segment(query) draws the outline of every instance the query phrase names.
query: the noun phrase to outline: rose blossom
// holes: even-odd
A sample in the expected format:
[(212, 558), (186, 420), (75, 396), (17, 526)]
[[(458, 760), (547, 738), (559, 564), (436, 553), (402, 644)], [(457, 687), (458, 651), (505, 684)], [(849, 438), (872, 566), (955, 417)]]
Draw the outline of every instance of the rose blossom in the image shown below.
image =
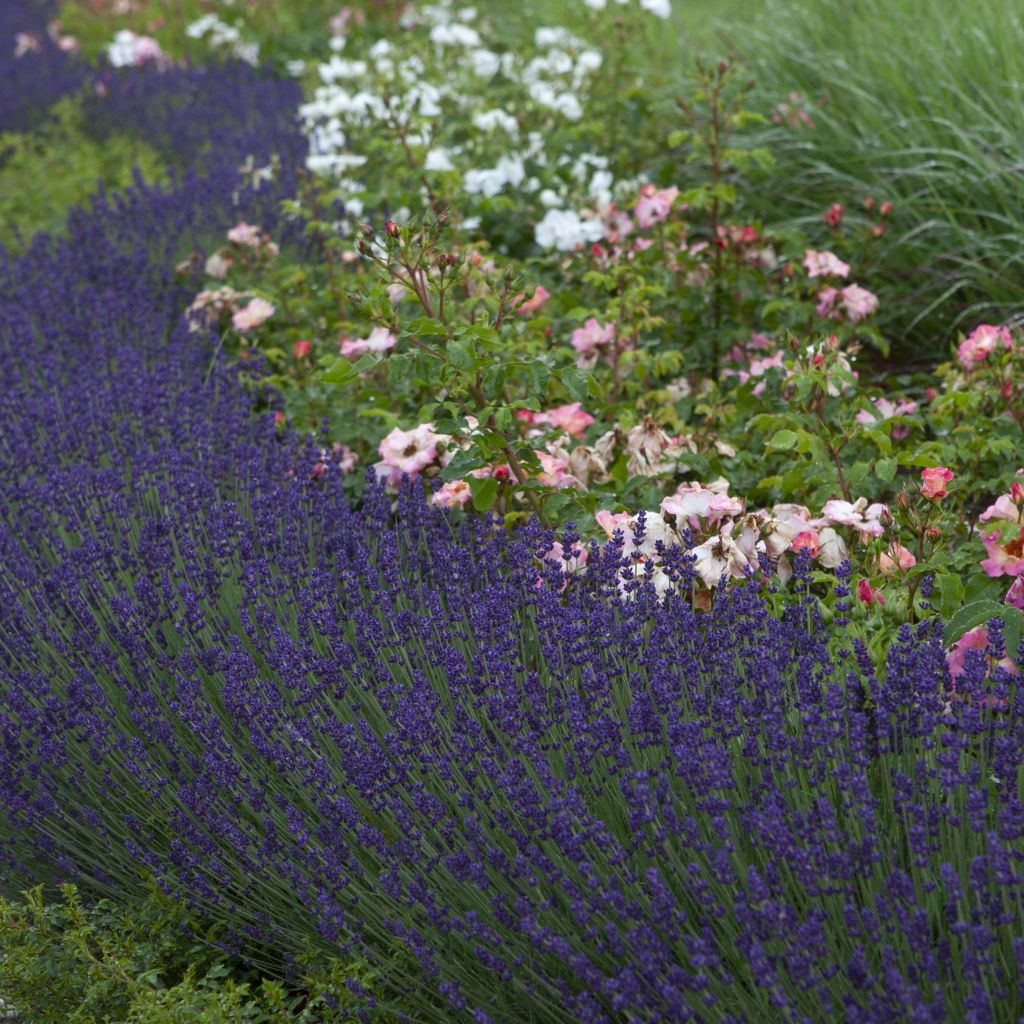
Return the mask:
[(910, 551), (900, 544), (894, 542), (887, 551), (879, 554), (879, 571), (887, 574), (897, 570), (904, 571), (916, 565), (916, 558)]
[(541, 309), (546, 303), (550, 297), (551, 293), (546, 290), (543, 286), (538, 285), (535, 289), (533, 296), (521, 304), (518, 310), (519, 314), (524, 316), (529, 315)]
[(582, 368), (592, 366), (597, 357), (597, 350), (602, 346), (609, 344), (614, 336), (614, 325), (610, 324), (603, 326), (595, 318), (591, 317), (585, 321), (583, 326), (573, 331), (571, 338), (572, 346), (579, 356), (577, 365)]
[(676, 186), (658, 190), (652, 185), (646, 185), (641, 190), (641, 197), (633, 210), (638, 226), (642, 229), (647, 229), (665, 220), (668, 216), (672, 205), (680, 192)]
[(879, 590), (872, 588), (869, 582), (865, 577), (858, 581), (857, 590), (857, 594), (860, 601), (868, 606), (876, 602), (880, 606), (885, 604), (885, 598)]
[(384, 327), (375, 327), (365, 339), (355, 339), (343, 338), (340, 343), (340, 354), (347, 357), (361, 355), (368, 352), (384, 352), (393, 348), (398, 339)]
[(1013, 347), (1013, 340), (1008, 327), (983, 324), (975, 328), (959, 346), (957, 350), (957, 358), (963, 368), (969, 372), (978, 363), (986, 360), (989, 354), (997, 349), (999, 345), (1008, 350)]
[(595, 422), (594, 417), (582, 409), (581, 403), (576, 402), (551, 409), (534, 417), (533, 423), (547, 423), (577, 438), (581, 437), (589, 426)]
[(395, 427), (381, 442), (378, 450), (382, 460), (381, 465), (414, 477), (438, 458), (437, 444), (444, 437), (434, 432), (432, 424), (424, 423), (407, 432)]
[(243, 221), (228, 231), (227, 237), (230, 242), (244, 247), (257, 248), (262, 244), (262, 234), (259, 226), (249, 224)]
[(1019, 577), (1024, 571), (1024, 527), (1017, 536), (1005, 543), (1000, 542), (1000, 533), (980, 534), (988, 557), (980, 563), (982, 569), (989, 577), (998, 577), (1004, 575)]
[(467, 481), (458, 479), (446, 483), (432, 495), (431, 502), (434, 506), (449, 508), (463, 507), (470, 499), (472, 495), (470, 487)]
[(850, 267), (829, 251), (817, 251), (808, 249), (805, 254), (804, 265), (810, 278), (837, 276), (845, 279), (849, 273)]
[(928, 500), (939, 500), (946, 496), (947, 492), (946, 485), (953, 479), (954, 475), (947, 467), (932, 467), (921, 470), (922, 485), (919, 492)]
[(234, 313), (232, 320), (232, 324), (235, 329), (242, 333), (260, 326), (268, 320), (276, 311), (274, 305), (261, 298), (257, 297), (250, 300), (246, 306)]
[(839, 300), (851, 324), (855, 324), (869, 316), (877, 310), (879, 304), (877, 296), (873, 293), (855, 284), (850, 284), (839, 292)]

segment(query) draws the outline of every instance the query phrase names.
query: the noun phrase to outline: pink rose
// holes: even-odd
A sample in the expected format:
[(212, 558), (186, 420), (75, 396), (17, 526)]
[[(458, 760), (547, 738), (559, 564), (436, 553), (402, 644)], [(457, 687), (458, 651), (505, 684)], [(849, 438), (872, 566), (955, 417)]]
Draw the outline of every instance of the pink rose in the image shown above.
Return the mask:
[(1024, 529), (1021, 529), (1018, 535), (1005, 544), (1001, 542), (999, 533), (981, 534), (988, 558), (979, 563), (984, 572), (991, 577), (998, 577), (1004, 575), (1019, 577), (1024, 571)]
[(268, 320), (277, 310), (271, 303), (261, 298), (257, 297), (250, 300), (248, 304), (233, 314), (232, 321), (233, 326), (238, 332), (243, 333), (260, 326)]
[(431, 502), (434, 506), (449, 508), (460, 508), (466, 505), (472, 495), (468, 482), (460, 479), (447, 482), (432, 495)]
[(879, 568), (881, 572), (888, 574), (897, 570), (905, 571), (916, 565), (916, 558), (911, 552), (899, 543), (893, 543), (888, 550), (879, 555)]
[(593, 416), (582, 410), (581, 403), (576, 402), (548, 410), (534, 418), (534, 422), (546, 422), (555, 428), (563, 430), (572, 436), (578, 438), (582, 436), (586, 430), (595, 420)]
[(921, 470), (922, 485), (919, 492), (928, 500), (939, 500), (945, 497), (947, 493), (946, 485), (953, 479), (954, 475), (947, 467), (932, 467)]
[(872, 588), (869, 582), (865, 577), (858, 581), (857, 590), (857, 594), (860, 601), (868, 606), (876, 603), (881, 606), (885, 604), (885, 600), (883, 595), (879, 590)]
[(227, 232), (227, 237), (230, 242), (244, 247), (257, 248), (262, 244), (262, 233), (260, 227), (241, 222)]
[(1004, 326), (1000, 327), (986, 324), (981, 324), (959, 345), (957, 352), (957, 358), (963, 368), (969, 371), (978, 363), (986, 360), (989, 354), (997, 349), (999, 345), (1008, 350), (1013, 347), (1013, 340), (1008, 328)]
[(378, 450), (384, 466), (394, 469), (398, 474), (405, 473), (411, 476), (415, 476), (436, 460), (438, 455), (437, 444), (444, 437), (435, 433), (431, 424), (426, 422), (407, 432), (395, 427), (381, 442)]
[(839, 297), (842, 307), (851, 323), (855, 324), (869, 316), (877, 310), (879, 304), (877, 296), (855, 284), (850, 284), (839, 292)]
[(638, 226), (642, 229), (647, 229), (665, 220), (668, 216), (672, 205), (680, 192), (676, 186), (658, 190), (652, 185), (646, 185), (641, 190), (641, 197), (633, 210)]
[(384, 327), (378, 327), (373, 329), (366, 339), (357, 339), (343, 338), (340, 343), (340, 351), (341, 355), (348, 357), (361, 355), (368, 352), (384, 352), (393, 348), (397, 342), (397, 338)]
[(828, 251), (817, 251), (808, 249), (805, 254), (804, 265), (810, 278), (837, 276), (845, 279), (849, 275), (850, 266)]
[(986, 626), (980, 625), (966, 632), (957, 640), (952, 649), (947, 655), (947, 664), (951, 678), (955, 679), (962, 675), (966, 652), (970, 650), (979, 650), (984, 652), (988, 646), (989, 639)]
[(528, 300), (522, 303), (518, 309), (519, 315), (526, 316), (538, 311), (544, 306), (550, 297), (551, 293), (546, 290), (543, 286), (538, 285), (535, 289), (534, 295)]

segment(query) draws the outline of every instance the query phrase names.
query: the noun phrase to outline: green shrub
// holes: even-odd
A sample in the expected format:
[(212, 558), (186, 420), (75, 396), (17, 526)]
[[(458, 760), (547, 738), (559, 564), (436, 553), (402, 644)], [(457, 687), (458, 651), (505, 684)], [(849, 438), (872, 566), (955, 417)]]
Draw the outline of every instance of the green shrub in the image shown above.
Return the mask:
[(0, 134), (0, 237), (6, 247), (17, 250), (37, 231), (60, 231), (70, 208), (87, 200), (100, 183), (113, 191), (131, 184), (134, 169), (138, 168), (149, 181), (162, 175), (162, 162), (150, 147), (137, 140), (115, 135), (102, 140), (95, 139), (84, 130), (79, 98), (67, 97), (54, 106), (51, 117), (33, 132)]
[(155, 889), (134, 907), (105, 900), (86, 906), (73, 885), (64, 885), (59, 901), (47, 901), (41, 887), (25, 893), (23, 902), (0, 901), (0, 996), (20, 1024), (267, 1024), (340, 1024), (354, 1019), (354, 998), (345, 984), (350, 978), (367, 984), (366, 970), (337, 962), (308, 971), (293, 989), (260, 974), (212, 946), (218, 934)]

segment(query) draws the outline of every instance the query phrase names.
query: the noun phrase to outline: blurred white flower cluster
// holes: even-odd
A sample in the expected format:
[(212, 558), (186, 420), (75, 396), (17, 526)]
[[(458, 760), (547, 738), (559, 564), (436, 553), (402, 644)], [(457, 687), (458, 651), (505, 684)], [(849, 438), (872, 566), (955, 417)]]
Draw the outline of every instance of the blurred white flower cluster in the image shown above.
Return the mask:
[(186, 29), (186, 36), (195, 39), (205, 39), (212, 48), (252, 65), (259, 64), (259, 43), (243, 40), (239, 29), (226, 23), (213, 14), (207, 14), (190, 23)]
[[(329, 178), (344, 199), (347, 215), (359, 216), (371, 197), (409, 208), (426, 208), (439, 194), (462, 218), (461, 225), (469, 231), (505, 197), (515, 198), (517, 209), (529, 211), (537, 245), (562, 252), (603, 239), (612, 202), (636, 183), (616, 183), (608, 158), (593, 150), (593, 125), (585, 125), (588, 102), (602, 78), (603, 52), (563, 27), (538, 27), (526, 52), (505, 49), (475, 8), (444, 2), (405, 10), (400, 24), (404, 32), (389, 39), (370, 40), (356, 17), (334, 20), (331, 57), (317, 67), (319, 83), (299, 112), (309, 137), (308, 169)], [(412, 194), (401, 194), (400, 175), (415, 183)], [(654, 10), (648, 0), (640, 6)]]

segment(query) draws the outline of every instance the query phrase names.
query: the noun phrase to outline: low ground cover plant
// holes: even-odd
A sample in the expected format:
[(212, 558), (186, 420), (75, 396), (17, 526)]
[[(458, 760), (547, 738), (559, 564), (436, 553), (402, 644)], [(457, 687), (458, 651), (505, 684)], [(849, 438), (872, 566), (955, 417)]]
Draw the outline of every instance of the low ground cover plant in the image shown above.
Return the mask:
[[(1024, 1016), (1021, 847), (1023, 484), (1018, 478), (1021, 337), (1010, 322), (973, 322), (931, 367), (891, 373), (894, 337), (878, 326), (888, 233), (906, 214), (882, 187), (833, 195), (799, 226), (757, 214), (774, 159), (763, 131), (812, 131), (817, 111), (799, 94), (766, 110), (738, 60), (697, 61), (686, 87), (650, 66), (669, 4), (590, 0), (565, 23), (513, 28), (498, 13), (446, 4), (337, 11), (305, 52), (288, 32), (272, 45), (280, 77), (252, 65), (267, 57), (266, 12), (186, 7), (173, 33), (141, 5), (117, 24), (95, 5), (104, 61), (80, 80), (74, 106), (90, 138), (143, 147), (170, 168), (163, 184), (143, 181), (70, 214), (63, 237), (39, 236), (0, 266), (0, 422), (14, 425), (0, 448), (0, 857), (11, 951), (0, 967), (0, 998), (27, 1011), (30, 984), (49, 970), (64, 976), (37, 1013), (136, 1019), (464, 1021), (996, 1021)], [(49, 45), (70, 61), (69, 20), (38, 7)], [(48, 910), (36, 885), (74, 883)], [(194, 43), (216, 59), (205, 69), (183, 63)], [(628, 147), (598, 126), (637, 124)]]

